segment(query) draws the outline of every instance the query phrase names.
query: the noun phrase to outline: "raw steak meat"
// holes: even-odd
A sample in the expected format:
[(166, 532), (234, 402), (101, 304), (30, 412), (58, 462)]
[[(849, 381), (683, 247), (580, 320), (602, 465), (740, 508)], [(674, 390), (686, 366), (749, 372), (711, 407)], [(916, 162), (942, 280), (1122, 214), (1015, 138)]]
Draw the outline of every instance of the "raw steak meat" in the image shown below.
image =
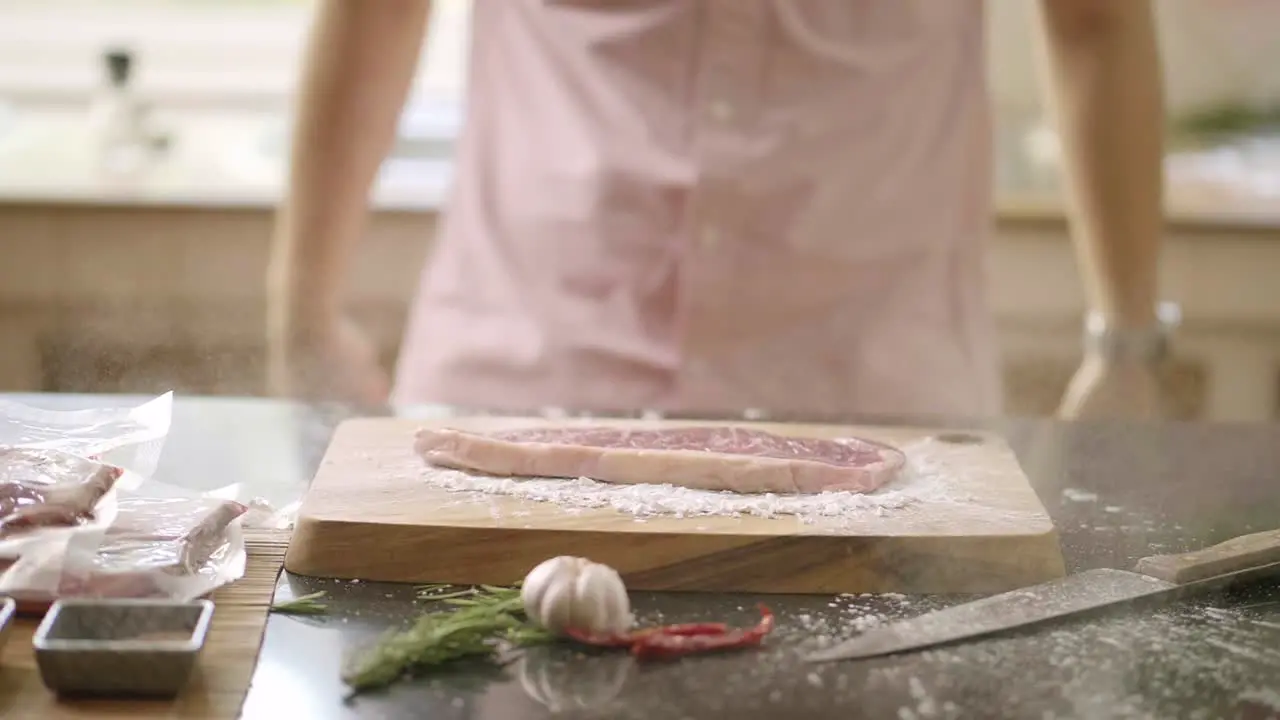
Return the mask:
[(43, 527), (71, 527), (93, 519), (93, 510), (124, 472), (119, 468), (56, 450), (0, 447), (0, 540), (25, 530)]
[(627, 484), (664, 483), (706, 490), (727, 490), (742, 493), (813, 493), (836, 490), (870, 492), (892, 480), (906, 463), (902, 452), (887, 445), (859, 439), (836, 440), (782, 436), (758, 430), (723, 426), (667, 428), (663, 429), (632, 429), (616, 427), (527, 428), (485, 433), (448, 429), (420, 429), (415, 436), (415, 451), (432, 465), (499, 476), (576, 478), (585, 477), (604, 482)]

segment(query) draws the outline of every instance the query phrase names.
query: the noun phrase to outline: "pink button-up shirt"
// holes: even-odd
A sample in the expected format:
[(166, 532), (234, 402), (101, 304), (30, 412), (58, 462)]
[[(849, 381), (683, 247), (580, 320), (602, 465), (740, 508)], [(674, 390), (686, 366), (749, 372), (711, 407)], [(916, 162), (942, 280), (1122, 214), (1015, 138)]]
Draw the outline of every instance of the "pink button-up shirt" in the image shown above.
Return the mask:
[(551, 406), (597, 409), (645, 408), (694, 411), (993, 413), (1000, 401), (994, 332), (985, 301), (983, 254), (990, 214), (990, 151), (981, 0), (488, 0), (474, 4), (467, 124), (458, 148), (455, 187), (405, 335), (394, 400), (524, 409)]

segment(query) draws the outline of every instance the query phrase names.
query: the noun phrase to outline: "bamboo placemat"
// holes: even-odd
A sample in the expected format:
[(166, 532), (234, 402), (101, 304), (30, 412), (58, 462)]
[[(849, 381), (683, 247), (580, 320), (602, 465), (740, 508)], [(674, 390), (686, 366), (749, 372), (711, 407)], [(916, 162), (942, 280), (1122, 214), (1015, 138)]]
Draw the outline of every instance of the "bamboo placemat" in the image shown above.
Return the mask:
[(288, 533), (277, 531), (246, 531), (248, 561), (244, 578), (214, 594), (216, 608), (204, 649), (188, 687), (174, 700), (59, 700), (41, 681), (30, 641), (39, 621), (35, 618), (17, 620), (0, 659), (0, 714), (1, 718), (52, 720), (94, 718), (197, 718), (211, 720), (233, 720), (238, 716), (255, 667), (270, 604), (287, 545)]

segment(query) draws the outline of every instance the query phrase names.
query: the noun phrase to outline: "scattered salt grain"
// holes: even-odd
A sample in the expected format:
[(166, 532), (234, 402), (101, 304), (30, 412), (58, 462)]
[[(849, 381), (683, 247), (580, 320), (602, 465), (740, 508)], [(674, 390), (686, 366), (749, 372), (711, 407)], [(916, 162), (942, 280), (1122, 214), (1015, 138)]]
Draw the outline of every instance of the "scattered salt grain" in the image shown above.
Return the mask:
[(938, 709), (938, 704), (934, 698), (929, 695), (922, 682), (917, 677), (913, 676), (908, 679), (908, 686), (909, 692), (912, 698), (917, 704), (915, 710), (916, 715), (921, 718), (932, 718), (937, 717)]
[(1280, 690), (1272, 689), (1259, 689), (1247, 691), (1241, 694), (1240, 699), (1244, 701), (1258, 704), (1264, 706), (1273, 711), (1280, 712)]
[(1067, 488), (1062, 491), (1062, 495), (1066, 500), (1076, 502), (1093, 502), (1098, 500), (1098, 493), (1072, 488)]

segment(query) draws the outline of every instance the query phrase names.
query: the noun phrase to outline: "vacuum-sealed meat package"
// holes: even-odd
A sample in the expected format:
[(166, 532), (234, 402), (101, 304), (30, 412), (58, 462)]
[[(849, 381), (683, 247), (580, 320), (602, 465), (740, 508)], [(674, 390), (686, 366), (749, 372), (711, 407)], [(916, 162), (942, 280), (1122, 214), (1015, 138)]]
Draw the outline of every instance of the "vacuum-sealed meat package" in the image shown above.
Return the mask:
[(134, 473), (137, 480), (151, 477), (155, 472), (170, 429), (174, 394), (169, 392), (135, 406), (113, 406), (72, 409), (54, 409), (35, 407), (6, 398), (0, 398), (0, 447), (58, 450), (76, 456), (98, 460)]
[(97, 572), (119, 572), (135, 569), (156, 570), (179, 576), (197, 573), (224, 545), (228, 527), (249, 509), (239, 502), (214, 498), (198, 497), (185, 498), (137, 497), (121, 501), (114, 521), (105, 534), (104, 540), (94, 556), (94, 567)]
[(54, 449), (14, 447), (0, 447), (0, 541), (7, 541), (39, 529), (73, 528), (95, 522), (108, 522), (112, 519), (98, 512), (99, 506), (124, 472), (121, 468)]
[(18, 600), (20, 613), (43, 612), (56, 598), (73, 597), (195, 599), (243, 576), (246, 557), (240, 522), (248, 507), (230, 500), (202, 496), (152, 481), (172, 421), (172, 392), (135, 406), (53, 410), (0, 399), (0, 593)]
[(245, 553), (239, 520), (248, 508), (235, 501), (202, 497), (130, 497), (120, 499), (114, 521), (104, 532), (80, 534), (29, 548), (0, 575), (0, 593), (16, 598), (21, 613), (43, 612), (56, 598), (157, 598), (183, 600), (196, 599), (244, 575)]

